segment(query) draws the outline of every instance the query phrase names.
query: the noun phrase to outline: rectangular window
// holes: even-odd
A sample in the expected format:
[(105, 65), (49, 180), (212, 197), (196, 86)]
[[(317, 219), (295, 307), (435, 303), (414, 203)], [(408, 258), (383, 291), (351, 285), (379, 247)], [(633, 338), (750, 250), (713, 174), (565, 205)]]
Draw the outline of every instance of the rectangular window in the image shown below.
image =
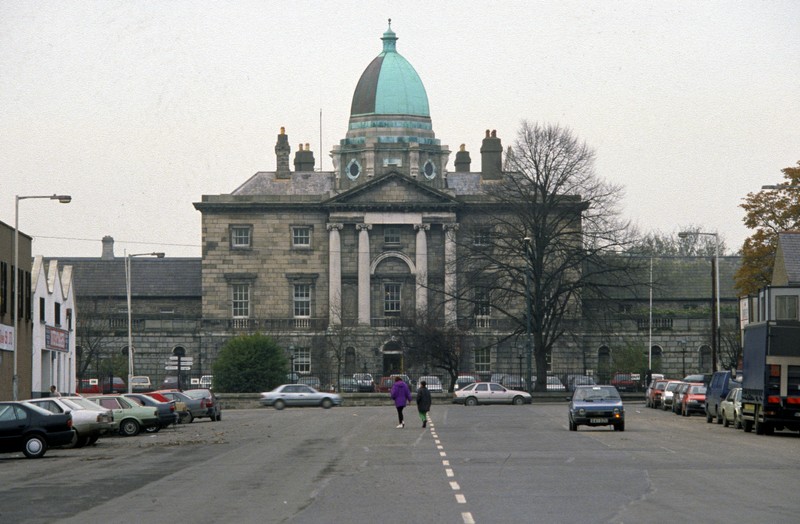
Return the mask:
[(249, 289), (249, 284), (234, 284), (231, 286), (232, 296), (232, 314), (233, 318), (248, 318), (250, 314), (249, 309), (250, 296)]
[(294, 354), (294, 372), (300, 374), (306, 374), (311, 372), (311, 354), (309, 348), (296, 348)]
[(24, 274), (24, 279), (21, 279), (21, 283), (23, 280), (25, 284), (24, 294), (25, 302), (25, 320), (32, 320), (33, 310), (33, 300), (31, 284), (31, 273), (26, 271)]
[(401, 285), (398, 283), (386, 283), (384, 286), (384, 316), (396, 316), (400, 314), (401, 308)]
[(40, 297), (39, 300), (39, 322), (41, 323), (45, 323), (46, 321), (46, 302), (44, 297)]
[(473, 231), (473, 246), (489, 246), (491, 243), (491, 228), (487, 227), (476, 227)]
[(791, 295), (781, 295), (775, 297), (775, 303), (776, 309), (775, 316), (776, 320), (798, 320), (798, 297)]
[(384, 230), (384, 242), (388, 244), (400, 244), (400, 227), (388, 226)]
[(61, 324), (61, 304), (59, 303), (55, 303), (54, 306), (54, 325), (56, 326), (60, 326)]
[(0, 262), (0, 316), (5, 315), (7, 311), (8, 275), (8, 268), (6, 262)]
[(490, 326), (491, 307), (490, 302), (490, 297), (488, 289), (484, 288), (476, 288), (475, 293), (475, 320), (477, 328), (489, 328)]
[(231, 249), (247, 249), (251, 248), (251, 237), (252, 227), (249, 225), (231, 225), (230, 229)]
[(72, 331), (73, 329), (72, 316), (72, 309), (67, 307), (66, 312), (66, 327), (68, 331)]
[(485, 373), (490, 371), (490, 348), (480, 348), (475, 350), (474, 358), (475, 362), (474, 363), (475, 371), (481, 373)]
[(295, 284), (293, 294), (294, 299), (293, 314), (295, 318), (309, 318), (311, 315), (311, 284)]
[(306, 226), (298, 226), (296, 227), (292, 227), (292, 243), (293, 247), (298, 248), (311, 248), (311, 228)]

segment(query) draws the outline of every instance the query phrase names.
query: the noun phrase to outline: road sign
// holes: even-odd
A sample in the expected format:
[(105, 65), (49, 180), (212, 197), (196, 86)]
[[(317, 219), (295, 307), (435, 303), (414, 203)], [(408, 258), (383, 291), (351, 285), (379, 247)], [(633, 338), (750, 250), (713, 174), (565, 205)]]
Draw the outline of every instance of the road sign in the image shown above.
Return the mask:
[[(178, 366), (176, 365), (167, 365), (163, 368), (166, 370), (178, 370)], [(192, 369), (192, 365), (181, 365), (180, 367), (181, 371), (188, 371)]]
[[(183, 363), (192, 363), (193, 361), (193, 357), (180, 357), (180, 362)], [(175, 356), (170, 356), (169, 358), (169, 362), (172, 362), (177, 363), (179, 359), (179, 357)]]

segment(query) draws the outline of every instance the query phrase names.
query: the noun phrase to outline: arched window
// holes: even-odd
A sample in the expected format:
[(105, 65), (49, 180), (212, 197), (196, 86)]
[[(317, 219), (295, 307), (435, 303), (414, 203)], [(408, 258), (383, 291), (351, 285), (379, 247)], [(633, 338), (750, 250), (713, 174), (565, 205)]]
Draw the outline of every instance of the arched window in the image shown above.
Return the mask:
[(662, 358), (663, 354), (661, 346), (651, 346), (651, 368), (652, 372), (657, 373), (663, 373), (663, 369)]
[(699, 350), (699, 372), (704, 373), (708, 373), (712, 372), (711, 353), (711, 348), (707, 345), (703, 345)]
[(611, 366), (611, 354), (610, 349), (606, 346), (601, 346), (598, 350), (598, 361), (597, 378), (598, 383), (604, 384), (610, 382)]

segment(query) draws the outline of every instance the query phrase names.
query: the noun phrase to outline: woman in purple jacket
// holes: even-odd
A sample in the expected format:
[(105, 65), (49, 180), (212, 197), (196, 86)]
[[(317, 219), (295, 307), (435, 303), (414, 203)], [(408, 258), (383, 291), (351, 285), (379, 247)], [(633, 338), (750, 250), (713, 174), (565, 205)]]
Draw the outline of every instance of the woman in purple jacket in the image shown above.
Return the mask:
[(403, 381), (401, 377), (398, 376), (394, 378), (394, 383), (391, 389), (390, 396), (394, 400), (398, 416), (399, 423), (395, 428), (404, 428), (403, 410), (407, 403), (409, 403), (412, 399), (410, 390), (407, 384)]

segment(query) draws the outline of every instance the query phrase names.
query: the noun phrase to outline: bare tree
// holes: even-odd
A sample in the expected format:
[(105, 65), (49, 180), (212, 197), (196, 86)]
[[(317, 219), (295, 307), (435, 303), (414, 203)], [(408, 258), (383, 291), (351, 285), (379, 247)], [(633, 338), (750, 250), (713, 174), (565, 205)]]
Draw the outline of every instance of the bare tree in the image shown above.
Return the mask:
[(354, 319), (344, 317), (341, 307), (334, 305), (343, 303), (340, 298), (330, 305), (330, 318), (338, 321), (329, 323), (325, 339), (327, 348), (333, 359), (333, 364), (336, 369), (335, 377), (332, 382), (337, 391), (341, 391), (340, 379), (342, 375), (342, 370), (346, 357), (347, 349), (353, 345), (353, 340), (356, 330)]
[(455, 323), (442, 323), (441, 306), (416, 316), (415, 320), (396, 332), (395, 336), (401, 340), (411, 360), (442, 371), (450, 376), (449, 391), (453, 391), (455, 383), (460, 371), (464, 347), (465, 335)]
[[(515, 142), (506, 155), (505, 176), (493, 183), (485, 183), (485, 192), (489, 202), (480, 223), (472, 224), (461, 238), (460, 279), (469, 283), (469, 288), (481, 287), (489, 296), (491, 308), (510, 320), (514, 334), (530, 333), (537, 374), (535, 390), (546, 390), (547, 359), (555, 344), (576, 326), (581, 314), (581, 298), (586, 292), (602, 297), (608, 288), (624, 285), (633, 265), (639, 263), (632, 257), (618, 256), (631, 246), (628, 224), (621, 220), (618, 205), (623, 189), (599, 179), (594, 170), (595, 152), (566, 129), (555, 125), (542, 125), (523, 122)], [(462, 300), (476, 300), (476, 293), (467, 291)]]
[[(717, 247), (715, 238), (708, 235), (699, 235), (703, 228), (697, 225), (680, 226), (674, 233), (663, 233), (659, 231), (653, 231), (643, 234), (632, 232), (635, 239), (629, 251), (636, 254), (658, 256), (701, 256), (714, 257)], [(719, 256), (724, 255), (727, 251), (726, 243), (723, 235), (719, 235)], [(690, 234), (679, 236), (678, 232), (685, 232)]]

